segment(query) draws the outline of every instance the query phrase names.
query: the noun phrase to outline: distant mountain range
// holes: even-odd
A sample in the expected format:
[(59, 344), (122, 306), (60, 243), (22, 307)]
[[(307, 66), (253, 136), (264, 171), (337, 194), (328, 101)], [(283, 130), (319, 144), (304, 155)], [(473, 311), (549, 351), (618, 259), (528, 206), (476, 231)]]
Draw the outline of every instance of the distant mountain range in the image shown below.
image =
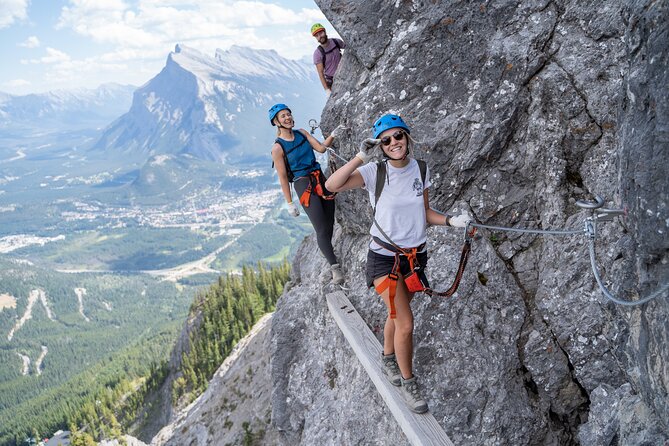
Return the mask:
[(127, 110), (132, 101), (132, 95), (137, 87), (129, 85), (122, 85), (109, 83), (94, 89), (58, 90), (40, 94), (32, 94), (21, 96), (15, 96), (0, 92), (0, 131), (31, 130), (42, 132), (53, 130), (71, 130), (97, 128), (103, 128)]
[(130, 110), (111, 124), (94, 146), (94, 149), (148, 157), (159, 154), (189, 154), (200, 159), (231, 163), (269, 157), (269, 150), (276, 132), (267, 119), (267, 109), (276, 102), (285, 102), (293, 109), (298, 127), (306, 127), (309, 119), (314, 118), (318, 120), (326, 99), (313, 66), (304, 61), (296, 61), (283, 58), (273, 50), (254, 50), (236, 45), (226, 51), (220, 50), (212, 57), (182, 45), (178, 45), (169, 55), (165, 66), (161, 72), (135, 92)]

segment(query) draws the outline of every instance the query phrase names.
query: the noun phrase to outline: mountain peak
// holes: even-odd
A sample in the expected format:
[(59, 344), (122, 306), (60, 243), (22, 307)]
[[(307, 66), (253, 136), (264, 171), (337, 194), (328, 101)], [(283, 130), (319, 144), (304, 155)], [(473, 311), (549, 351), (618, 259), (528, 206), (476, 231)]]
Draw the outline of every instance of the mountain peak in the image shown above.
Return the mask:
[(226, 50), (217, 49), (213, 57), (182, 44), (177, 44), (169, 54), (165, 68), (156, 76), (136, 91), (131, 110), (110, 126), (95, 146), (99, 148), (113, 148), (131, 152), (136, 151), (146, 155), (189, 153), (198, 158), (221, 161), (232, 151), (237, 154), (236, 159), (267, 156), (268, 151), (265, 145), (274, 140), (274, 129), (266, 123), (266, 110), (273, 103), (290, 99), (294, 107), (306, 116), (316, 116), (320, 114), (324, 97), (315, 70), (305, 63), (283, 58), (274, 50), (258, 50), (240, 46), (233, 46)]

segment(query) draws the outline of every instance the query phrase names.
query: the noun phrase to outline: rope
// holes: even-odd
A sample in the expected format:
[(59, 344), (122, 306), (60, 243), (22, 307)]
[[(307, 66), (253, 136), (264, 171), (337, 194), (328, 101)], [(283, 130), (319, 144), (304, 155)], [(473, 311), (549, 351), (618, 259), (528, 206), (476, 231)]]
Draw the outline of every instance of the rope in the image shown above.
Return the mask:
[(326, 147), (326, 149), (336, 157), (338, 158), (345, 163), (346, 163), (350, 160), (348, 160), (339, 155), (334, 149), (330, 147)]
[[(589, 252), (591, 268), (594, 276), (603, 295), (614, 303), (625, 306), (636, 306), (644, 304), (669, 290), (669, 282), (653, 293), (637, 301), (630, 301), (617, 298), (611, 294), (602, 282), (597, 266), (595, 254), (596, 224), (596, 218), (588, 218), (585, 222), (585, 227), (581, 230), (540, 230), (521, 228), (515, 228), (478, 224), (480, 223), (468, 223), (468, 226), (493, 230), (522, 233), (528, 233), (544, 235), (570, 235), (583, 234), (588, 236), (589, 240)], [(597, 207), (592, 206), (585, 209), (596, 209)], [(598, 201), (599, 206), (604, 203)]]
[(571, 235), (580, 234), (584, 232), (583, 230), (540, 230), (536, 229), (516, 228), (505, 227), (497, 226), (485, 225), (477, 223), (469, 223), (469, 226), (494, 230), (513, 232), (524, 233), (528, 233), (550, 235)]
[(669, 290), (669, 282), (653, 293), (637, 301), (630, 301), (617, 298), (611, 294), (605, 286), (602, 281), (597, 267), (595, 251), (596, 228), (592, 221), (588, 220), (585, 224), (585, 231), (589, 239), (589, 244), (588, 244), (591, 267), (595, 278), (604, 296), (613, 302), (620, 305), (627, 306), (636, 306), (644, 304)]

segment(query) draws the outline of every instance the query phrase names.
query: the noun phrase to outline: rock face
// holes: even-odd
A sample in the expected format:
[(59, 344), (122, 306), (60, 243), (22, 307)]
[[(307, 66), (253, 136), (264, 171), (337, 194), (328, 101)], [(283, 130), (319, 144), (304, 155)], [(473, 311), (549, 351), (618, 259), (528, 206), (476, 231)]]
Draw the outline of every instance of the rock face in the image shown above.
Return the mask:
[(173, 422), (161, 430), (151, 441), (151, 445), (158, 446), (249, 444), (277, 444), (276, 431), (269, 426), (270, 409), (269, 401), (271, 388), (269, 365), (269, 359), (266, 354), (270, 341), (269, 335), (272, 315), (266, 315), (258, 321), (249, 334), (240, 341), (223, 363), (212, 379), (206, 391), (188, 407), (180, 411)]
[[(431, 206), (444, 212), (470, 211), (481, 224), (541, 228), (581, 228), (588, 213), (575, 206), (575, 200), (603, 196), (609, 207), (627, 209), (628, 215), (597, 226), (596, 259), (604, 281), (613, 294), (627, 300), (645, 296), (669, 283), (669, 94), (669, 7), (666, 2), (638, 1), (580, 2), (574, 1), (472, 2), (317, 0), (320, 7), (348, 44), (331, 96), (321, 119), (326, 131), (343, 122), (350, 130), (338, 143), (340, 154), (350, 159), (362, 138), (370, 137), (372, 121), (388, 111), (401, 114), (412, 128), (416, 157), (427, 160), (432, 172)], [(585, 236), (549, 236), (481, 231), (457, 296), (446, 301), (420, 295), (415, 299), (414, 368), (424, 386), (430, 409), (456, 445), (661, 444), (669, 440), (669, 301), (667, 293), (640, 307), (614, 305), (602, 295), (592, 275)], [(406, 440), (327, 311), (324, 297), (327, 268), (312, 239), (308, 239), (295, 258), (295, 284), (280, 300), (272, 328), (272, 420), (285, 444), (401, 444)], [(365, 289), (364, 270), (371, 213), (366, 193), (357, 191), (339, 194), (336, 250), (345, 266), (349, 298), (380, 339), (386, 310), (373, 291)], [(429, 229), (430, 257), (428, 276), (435, 289), (447, 289), (456, 268), (462, 236), (459, 231), (442, 227)]]

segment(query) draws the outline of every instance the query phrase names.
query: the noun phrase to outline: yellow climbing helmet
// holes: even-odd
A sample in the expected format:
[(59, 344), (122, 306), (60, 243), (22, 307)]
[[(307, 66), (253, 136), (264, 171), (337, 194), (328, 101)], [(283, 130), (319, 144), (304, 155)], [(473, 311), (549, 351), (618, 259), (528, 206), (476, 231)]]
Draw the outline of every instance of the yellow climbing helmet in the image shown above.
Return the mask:
[(312, 36), (315, 36), (318, 32), (322, 31), (326, 31), (325, 30), (324, 26), (319, 23), (315, 23), (311, 28), (311, 32)]

